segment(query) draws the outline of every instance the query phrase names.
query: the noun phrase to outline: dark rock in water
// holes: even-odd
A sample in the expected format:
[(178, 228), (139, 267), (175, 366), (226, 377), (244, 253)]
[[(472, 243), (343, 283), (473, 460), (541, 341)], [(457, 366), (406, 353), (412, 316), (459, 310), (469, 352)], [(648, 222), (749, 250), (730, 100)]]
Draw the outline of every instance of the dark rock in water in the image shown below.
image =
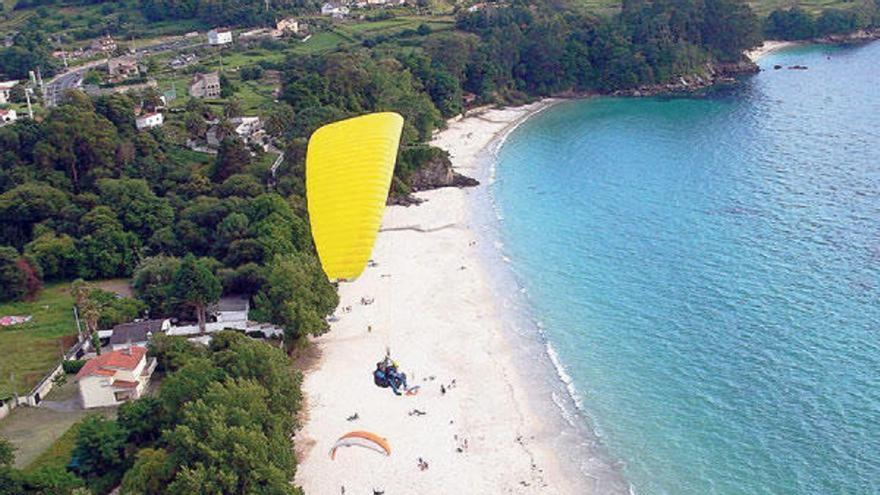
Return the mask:
[(790, 70), (807, 70), (808, 68), (807, 66), (799, 65), (794, 65), (789, 67)]
[(781, 65), (777, 64), (776, 66), (775, 64), (773, 68), (776, 70), (782, 69), (784, 67)]

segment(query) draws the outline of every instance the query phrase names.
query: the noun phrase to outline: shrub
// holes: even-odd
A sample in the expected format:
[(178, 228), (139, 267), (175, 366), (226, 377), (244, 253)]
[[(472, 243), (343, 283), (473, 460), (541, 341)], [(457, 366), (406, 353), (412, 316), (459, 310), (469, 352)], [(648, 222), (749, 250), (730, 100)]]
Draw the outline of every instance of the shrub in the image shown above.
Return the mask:
[(77, 360), (66, 360), (62, 362), (62, 368), (65, 373), (70, 374), (74, 374), (78, 373), (85, 364), (86, 360), (81, 359)]

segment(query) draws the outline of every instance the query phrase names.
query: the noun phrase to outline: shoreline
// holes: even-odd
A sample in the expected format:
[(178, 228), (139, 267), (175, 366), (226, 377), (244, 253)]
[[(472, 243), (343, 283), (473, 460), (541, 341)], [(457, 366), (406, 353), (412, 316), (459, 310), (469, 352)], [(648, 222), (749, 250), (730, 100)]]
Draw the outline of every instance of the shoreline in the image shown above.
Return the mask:
[[(490, 244), (474, 213), (480, 201), (488, 197), (489, 180), (474, 188), (444, 188), (415, 194), (426, 202), (414, 207), (388, 206), (372, 257), (376, 263), (354, 282), (340, 285), (340, 306), (330, 332), (313, 340), (322, 357), (303, 377), (303, 427), (296, 435), (299, 464), (295, 482), (311, 493), (369, 493), (373, 489), (389, 493), (470, 493), (571, 494), (627, 492), (621, 475), (603, 459), (577, 457), (579, 453), (596, 454), (596, 442), (568, 426), (559, 405), (566, 386), (548, 355), (535, 360), (535, 344), (544, 345), (537, 330), (518, 328), (506, 292), (509, 287), (499, 287), (485, 254)], [(448, 151), (456, 171), (482, 179), (489, 171), (486, 159), (518, 125), (531, 116), (563, 100), (544, 100), (518, 108), (471, 110), (466, 117), (449, 120), (447, 129), (436, 134), (430, 143)], [(371, 373), (388, 346), (412, 385), (422, 386), (417, 396), (399, 397), (372, 384)], [(388, 439), (393, 453), (389, 458), (362, 448), (341, 449), (334, 461), (326, 454), (339, 436), (354, 430), (368, 430)], [(428, 470), (419, 470), (419, 458), (428, 463)], [(373, 304), (360, 304), (361, 298), (373, 299)]]
[(746, 57), (750, 59), (752, 62), (757, 63), (762, 58), (771, 53), (784, 49), (804, 44), (804, 42), (792, 41), (765, 40), (762, 45), (752, 50), (745, 52)]

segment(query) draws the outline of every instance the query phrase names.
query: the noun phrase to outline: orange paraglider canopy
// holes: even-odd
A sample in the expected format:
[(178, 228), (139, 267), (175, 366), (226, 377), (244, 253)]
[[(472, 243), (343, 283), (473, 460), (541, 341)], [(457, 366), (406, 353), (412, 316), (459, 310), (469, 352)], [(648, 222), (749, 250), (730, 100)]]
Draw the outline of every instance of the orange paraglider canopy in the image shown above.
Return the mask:
[(358, 446), (370, 449), (390, 457), (391, 449), (386, 439), (370, 432), (364, 431), (352, 431), (339, 438), (331, 449), (330, 454), (331, 459), (335, 459), (336, 450), (340, 447)]

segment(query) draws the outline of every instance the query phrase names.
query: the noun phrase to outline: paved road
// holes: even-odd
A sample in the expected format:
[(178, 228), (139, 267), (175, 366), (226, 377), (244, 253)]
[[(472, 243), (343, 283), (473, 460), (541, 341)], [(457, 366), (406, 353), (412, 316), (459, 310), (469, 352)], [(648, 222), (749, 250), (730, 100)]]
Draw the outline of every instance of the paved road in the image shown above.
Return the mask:
[[(106, 58), (89, 62), (80, 66), (77, 66), (65, 72), (55, 76), (46, 86), (46, 94), (45, 102), (46, 106), (56, 106), (65, 90), (74, 89), (81, 87), (84, 72), (89, 69), (106, 64)], [(190, 40), (182, 39), (162, 43), (142, 48), (136, 50), (136, 55), (141, 56), (185, 49), (192, 49), (205, 44), (203, 43), (190, 43)]]

